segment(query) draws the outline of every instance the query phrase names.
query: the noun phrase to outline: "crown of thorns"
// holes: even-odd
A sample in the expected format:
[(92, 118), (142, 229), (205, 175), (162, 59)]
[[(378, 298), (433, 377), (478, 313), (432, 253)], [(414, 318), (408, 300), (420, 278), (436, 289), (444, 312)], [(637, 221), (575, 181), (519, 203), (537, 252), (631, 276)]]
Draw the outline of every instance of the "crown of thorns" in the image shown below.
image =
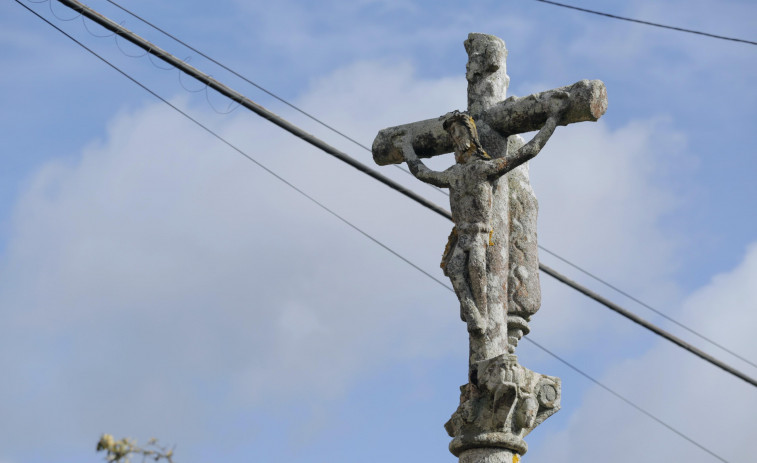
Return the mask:
[(453, 123), (458, 123), (464, 125), (473, 136), (474, 132), (477, 136), (477, 133), (475, 123), (472, 117), (466, 113), (456, 110), (444, 116), (443, 126), (444, 130), (449, 130)]
[(472, 141), (473, 154), (483, 159), (491, 159), (490, 157), (483, 148), (478, 137), (477, 129), (473, 118), (469, 114), (456, 110), (442, 117), (443, 119), (443, 130), (448, 131), (453, 124), (459, 124), (466, 128), (466, 130)]

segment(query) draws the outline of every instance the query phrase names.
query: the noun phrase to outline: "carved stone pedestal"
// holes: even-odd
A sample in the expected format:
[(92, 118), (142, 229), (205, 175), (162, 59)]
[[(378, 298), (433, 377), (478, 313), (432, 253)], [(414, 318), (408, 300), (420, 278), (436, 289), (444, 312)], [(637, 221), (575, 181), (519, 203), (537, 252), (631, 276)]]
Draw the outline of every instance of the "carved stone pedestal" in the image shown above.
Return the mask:
[[(561, 383), (559, 378), (536, 373), (518, 364), (516, 354), (504, 354), (494, 358), (478, 362), (471, 370), (471, 382), (461, 387), (460, 405), (444, 427), (452, 439), (450, 450), (453, 454), (468, 462), (499, 461), (509, 455), (512, 463), (512, 454), (523, 455), (529, 449), (523, 438), (548, 417), (560, 409)], [(487, 454), (485, 460), (475, 460), (473, 455), (483, 455)], [(470, 453), (475, 449), (491, 451), (482, 453)]]

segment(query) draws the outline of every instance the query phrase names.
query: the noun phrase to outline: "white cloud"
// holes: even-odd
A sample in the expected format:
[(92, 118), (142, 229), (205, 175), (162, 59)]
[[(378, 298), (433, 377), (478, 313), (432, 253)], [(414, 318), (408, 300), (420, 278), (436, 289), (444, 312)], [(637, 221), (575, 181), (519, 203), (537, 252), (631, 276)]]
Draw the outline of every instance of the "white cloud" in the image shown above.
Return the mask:
[[(136, 429), (172, 442), (223, 441), (216, 423), (230, 410), (263, 413), (281, 402), (297, 402), (318, 428), (324, 405), (345, 397), (353, 384), (395, 363), (465, 355), (465, 327), (459, 322), (453, 296), (178, 117), (168, 109), (155, 105), (115, 117), (105, 138), (88, 146), (75, 164), (50, 163), (38, 171), (18, 203), (1, 276), (0, 366), (12, 380), (0, 384), (0, 397), (17, 397), (21, 407), (8, 403), (2, 433), (11, 436), (19, 455), (34, 442), (17, 431), (36, 424), (47, 434), (78, 442), (106, 431), (129, 436)], [(672, 245), (657, 223), (670, 205), (665, 189), (654, 183), (659, 125), (653, 120), (613, 131), (602, 125), (562, 129), (531, 171), (543, 206), (542, 222), (556, 232), (543, 231), (555, 249), (574, 249), (604, 270), (617, 269), (614, 260), (629, 261), (616, 273), (637, 285), (670, 281)], [(436, 267), (451, 224), (252, 116), (240, 112), (214, 123), (228, 138), (308, 192), (417, 263), (443, 277)], [(439, 115), (465, 104), (463, 79), (421, 80), (411, 67), (361, 62), (316, 81), (302, 102), (305, 107), (323, 108), (324, 119), (368, 141), (378, 128)], [(552, 313), (537, 314), (539, 339), (549, 336), (573, 349), (587, 344), (566, 335), (594, 323), (568, 313), (566, 305), (547, 289), (544, 299)], [(412, 186), (415, 180), (395, 169), (384, 167), (383, 172)], [(64, 426), (63, 419), (73, 416), (76, 423)], [(42, 414), (53, 418), (38, 423)]]
[[(614, 365), (600, 380), (659, 418), (729, 461), (750, 461), (755, 451), (753, 437), (757, 419), (753, 411), (757, 408), (757, 397), (752, 386), (663, 341), (657, 341), (641, 356)], [(572, 417), (569, 427), (552, 438), (549, 445), (543, 445), (528, 455), (534, 462), (579, 459), (590, 461), (716, 461), (703, 451), (596, 387), (592, 387), (584, 394), (583, 402)], [(748, 358), (757, 358), (757, 345), (754, 341), (752, 328), (757, 322), (757, 288), (751, 283), (757, 279), (757, 243), (750, 246), (742, 262), (733, 270), (717, 276), (706, 286), (687, 297), (680, 315), (684, 321), (692, 326), (700, 326), (707, 335), (722, 342)]]
[[(559, 128), (544, 150), (531, 164), (531, 178), (540, 201), (539, 222), (539, 241), (542, 246), (566, 258), (611, 282), (622, 282), (621, 287), (631, 293), (664, 307), (676, 301), (679, 292), (673, 282), (681, 239), (680, 231), (663, 228), (664, 219), (678, 202), (664, 181), (686, 142), (664, 119), (631, 123), (619, 130), (610, 130), (605, 123), (585, 124)], [(631, 335), (630, 325), (614, 316), (604, 317), (605, 312), (548, 276), (542, 275), (544, 310), (535, 319), (536, 335), (568, 350), (589, 347), (606, 332), (594, 329), (609, 322), (626, 337)], [(603, 292), (603, 288), (545, 252), (540, 252), (541, 261), (570, 275), (580, 282)]]
[[(322, 401), (341, 396), (356, 379), (394, 360), (422, 358), (448, 351), (437, 347), (446, 336), (459, 337), (454, 317), (437, 317), (438, 307), (448, 295), (438, 291), (422, 295), (434, 285), (415, 275), (413, 270), (160, 105), (152, 105), (130, 114), (122, 114), (109, 124), (107, 137), (88, 146), (74, 164), (50, 162), (38, 171), (16, 206), (7, 256), (2, 265), (2, 327), (0, 363), (8, 378), (0, 387), (2, 397), (15, 397), (21, 408), (4, 400), (3, 432), (20, 452), (37, 438), (16, 433), (35, 425), (42, 434), (76, 442), (104, 431), (129, 434), (134, 430), (189, 442), (208, 432), (208, 416), (233, 406), (262, 407), (283, 400), (311, 400), (314, 411)], [(390, 241), (398, 234), (393, 220), (418, 214), (416, 207), (365, 181), (362, 175), (335, 167), (321, 153), (259, 121), (251, 130), (250, 117), (239, 114), (224, 130), (230, 138), (360, 225)], [(406, 67), (398, 70), (404, 93), (419, 96), (393, 105), (422, 105), (440, 92), (421, 93)], [(446, 230), (427, 233), (441, 243)], [(61, 421), (76, 415), (75, 424), (63, 427)], [(428, 86), (446, 87), (445, 81)]]

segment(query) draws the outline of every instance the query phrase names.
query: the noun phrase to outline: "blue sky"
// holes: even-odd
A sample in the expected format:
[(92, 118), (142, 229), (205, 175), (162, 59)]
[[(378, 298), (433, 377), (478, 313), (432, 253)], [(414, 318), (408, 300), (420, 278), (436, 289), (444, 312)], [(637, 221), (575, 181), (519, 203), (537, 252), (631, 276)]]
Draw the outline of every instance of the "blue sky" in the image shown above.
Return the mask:
[[(93, 448), (101, 432), (175, 444), (179, 462), (268, 460), (306, 462), (413, 460), (453, 461), (443, 424), (454, 410), (466, 372), (466, 338), (453, 295), (332, 217), (184, 119), (12, 1), (0, 5), (0, 94), (4, 168), (0, 170), (0, 385), (0, 463), (100, 461)], [(508, 44), (509, 95), (525, 95), (589, 78), (606, 82), (610, 108), (600, 122), (561, 127), (529, 169), (540, 204), (540, 244), (601, 276), (753, 361), (757, 360), (757, 237), (754, 123), (757, 105), (755, 47), (596, 17), (527, 0), (495, 2), (287, 1), (150, 2), (139, 0), (122, 4), (368, 146), (380, 128), (437, 116), (465, 106), (465, 39), (470, 31), (496, 34)], [(533, 320), (533, 338), (731, 462), (748, 461), (754, 453), (756, 390), (648, 333), (542, 275), (542, 309)], [(193, 82), (129, 54), (140, 54), (132, 45), (90, 35), (71, 12), (57, 3), (26, 4), (349, 220), (441, 279), (438, 263), (451, 224), (242, 109), (218, 115), (227, 102)], [(525, 461), (717, 461), (525, 342), (517, 351), (525, 367), (563, 378), (563, 409), (530, 435)], [(757, 5), (748, 1), (582, 1), (577, 6), (755, 41)], [(371, 164), (370, 155), (103, 1), (93, 0), (89, 5), (364, 162)], [(541, 260), (754, 376), (757, 371), (543, 254)], [(392, 167), (380, 170), (441, 205), (447, 198)], [(433, 163), (440, 168), (453, 161), (446, 155)]]

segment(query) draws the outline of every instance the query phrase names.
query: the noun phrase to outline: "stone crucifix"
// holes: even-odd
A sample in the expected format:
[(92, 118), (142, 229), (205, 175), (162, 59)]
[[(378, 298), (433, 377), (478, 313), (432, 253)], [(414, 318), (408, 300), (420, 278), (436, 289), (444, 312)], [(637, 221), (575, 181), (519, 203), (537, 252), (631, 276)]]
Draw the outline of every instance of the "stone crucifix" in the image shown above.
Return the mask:
[[(466, 322), (469, 335), (469, 360), (468, 383), (461, 387), (460, 404), (445, 427), (452, 440), (449, 450), (464, 463), (514, 463), (528, 450), (523, 437), (560, 408), (561, 379), (531, 371), (519, 364), (515, 351), (518, 341), (529, 332), (529, 321), (541, 304), (536, 234), (537, 201), (529, 182), (527, 161), (538, 154), (557, 126), (599, 119), (607, 109), (606, 89), (603, 82), (583, 80), (572, 85), (519, 98), (504, 96), (509, 82), (505, 64), (507, 53), (504, 42), (495, 36), (472, 33), (464, 43), (467, 52), (468, 112), (454, 111), (441, 117), (384, 129), (379, 132), (373, 144), (373, 158), (380, 166), (406, 162), (412, 173), (420, 180), (449, 190), (452, 217), (455, 224), (442, 259), (442, 267), (452, 283), (460, 303), (460, 317)], [(426, 167), (420, 159), (454, 151), (456, 164), (438, 173)], [(538, 131), (526, 144), (519, 133)]]

